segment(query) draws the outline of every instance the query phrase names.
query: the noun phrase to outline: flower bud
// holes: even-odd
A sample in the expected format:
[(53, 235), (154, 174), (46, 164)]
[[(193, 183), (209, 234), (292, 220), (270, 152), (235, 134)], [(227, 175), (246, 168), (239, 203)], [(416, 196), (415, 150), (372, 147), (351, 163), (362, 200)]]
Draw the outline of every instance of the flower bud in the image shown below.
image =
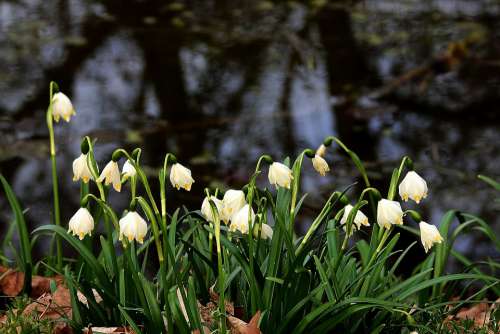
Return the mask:
[(404, 201), (408, 201), (409, 198), (413, 200), (418, 204), (421, 199), (427, 198), (428, 189), (426, 181), (415, 172), (410, 170), (402, 181), (399, 186), (399, 192), (400, 196)]
[(245, 195), (243, 191), (230, 189), (225, 192), (222, 203), (222, 209), (221, 218), (226, 225), (232, 219), (233, 215), (237, 213), (246, 203)]
[(377, 223), (383, 228), (389, 228), (393, 225), (403, 225), (403, 212), (401, 206), (399, 202), (385, 199), (381, 199), (378, 203), (377, 208)]
[(122, 241), (123, 237), (127, 238), (130, 243), (134, 239), (138, 242), (142, 244), (145, 236), (147, 233), (147, 223), (138, 213), (134, 211), (129, 211), (125, 216), (120, 219), (119, 224), (120, 231), (119, 232), (119, 240)]
[(216, 208), (217, 212), (216, 214), (220, 216), (220, 212), (222, 211), (222, 207), (223, 205), (221, 200), (216, 198), (215, 196), (210, 196), (210, 198), (206, 196), (202, 203), (201, 210), (201, 212), (204, 217), (208, 222), (215, 223), (216, 218), (212, 209), (212, 207), (209, 200), (211, 200), (214, 204)]
[(53, 94), (52, 101), (52, 116), (57, 123), (61, 117), (67, 122), (70, 122), (71, 116), (75, 114), (75, 111), (72, 104), (70, 99), (64, 94), (60, 92)]
[(272, 239), (273, 234), (273, 230), (271, 226), (267, 224), (262, 224), (260, 229), (259, 230), (259, 225), (255, 225), (254, 228), (254, 237), (258, 237), (260, 232), (260, 237), (265, 240), (268, 239)]
[(81, 179), (84, 183), (88, 183), (92, 178), (92, 175), (89, 167), (87, 162), (87, 154), (81, 154), (79, 157), (74, 160), (72, 165), (73, 173), (73, 181), (77, 181)]
[(247, 234), (249, 231), (249, 217), (253, 226), (255, 218), (255, 214), (252, 208), (247, 204), (241, 208), (233, 217), (229, 229), (230, 231), (234, 231), (238, 230), (243, 234)]
[[(358, 230), (360, 229), (362, 225), (365, 226), (370, 226), (367, 216), (362, 212), (358, 209), (354, 218), (353, 222)], [(352, 205), (346, 205), (344, 209), (344, 212), (340, 222), (343, 226), (347, 223), (348, 217), (353, 207)]]
[(113, 188), (118, 192), (122, 191), (121, 190), (121, 183), (120, 172), (119, 168), (118, 163), (112, 160), (106, 165), (98, 179), (97, 182), (103, 182), (104, 180), (105, 185), (107, 185), (112, 184)]
[(78, 236), (81, 241), (87, 234), (91, 235), (92, 231), (94, 228), (94, 221), (92, 216), (87, 209), (82, 207), (73, 215), (69, 222), (69, 227), (68, 232), (74, 234), (72, 235)]
[(443, 239), (438, 230), (435, 226), (422, 221), (419, 224), (420, 229), (421, 241), (426, 253), (430, 250), (435, 243), (440, 243), (444, 240)]
[(312, 163), (314, 168), (321, 176), (325, 176), (327, 172), (331, 171), (325, 159), (320, 156), (321, 155), (316, 154), (312, 159)]
[(137, 172), (130, 160), (127, 160), (123, 166), (122, 171), (123, 176), (123, 180), (126, 180), (133, 177), (137, 174)]
[(316, 151), (316, 155), (321, 156), (319, 157), (324, 157), (326, 153), (326, 146), (323, 144), (321, 144)]
[(290, 185), (293, 178), (292, 172), (290, 168), (283, 164), (278, 162), (273, 162), (269, 168), (268, 176), (269, 182), (273, 185), (282, 187), (290, 189)]
[(172, 165), (170, 173), (170, 179), (172, 186), (178, 190), (183, 187), (185, 190), (190, 191), (193, 182), (195, 182), (191, 175), (191, 171), (179, 163), (176, 163)]

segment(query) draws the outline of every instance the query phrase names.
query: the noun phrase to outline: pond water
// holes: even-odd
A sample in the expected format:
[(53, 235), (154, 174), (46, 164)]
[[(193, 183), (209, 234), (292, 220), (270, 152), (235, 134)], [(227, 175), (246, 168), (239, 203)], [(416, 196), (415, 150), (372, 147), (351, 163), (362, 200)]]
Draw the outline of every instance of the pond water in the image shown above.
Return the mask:
[[(79, 153), (80, 138), (86, 134), (97, 140), (96, 154), (102, 168), (116, 147), (143, 147), (143, 161), (155, 175), (166, 152), (174, 152), (181, 162), (192, 167), (196, 183), (190, 193), (169, 190), (169, 205), (186, 204), (191, 208), (199, 207), (204, 186), (239, 187), (247, 181), (259, 156), (267, 152), (277, 159), (296, 155), (305, 148), (316, 148), (325, 136), (336, 135), (362, 157), (376, 185), (385, 192), (391, 172), (403, 154), (411, 156), (418, 172), (428, 180), (430, 195), (419, 208), (427, 221), (436, 224), (448, 209), (458, 209), (482, 216), (499, 232), (500, 226), (498, 194), (476, 178), (480, 173), (500, 180), (500, 0), (461, 1), (457, 0), (275, 1), (104, 1), (11, 0), (0, 3), (0, 167), (24, 205), (31, 226), (50, 222), (51, 184), (45, 121), (49, 82), (54, 79), (72, 99), (78, 113), (69, 124), (56, 125), (59, 176), (63, 221), (67, 221), (78, 206), (78, 184), (72, 182), (71, 162)], [(304, 227), (311, 220), (307, 213), (317, 209), (333, 189), (343, 189), (358, 178), (355, 168), (339, 150), (329, 153), (332, 172), (324, 179), (317, 175), (307, 161), (302, 186), (310, 195), (305, 204)], [(474, 258), (497, 255), (490, 243), (477, 234), (461, 238), (458, 247)], [(0, 198), (2, 229), (11, 217), (3, 192)], [(127, 206), (122, 194), (112, 194), (111, 200), (118, 209)]]

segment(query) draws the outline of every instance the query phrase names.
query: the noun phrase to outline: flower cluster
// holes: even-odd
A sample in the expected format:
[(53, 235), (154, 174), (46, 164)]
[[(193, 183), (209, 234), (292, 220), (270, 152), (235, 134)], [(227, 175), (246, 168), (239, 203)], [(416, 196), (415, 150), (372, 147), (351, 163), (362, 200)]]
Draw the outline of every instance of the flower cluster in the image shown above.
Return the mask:
[[(378, 201), (377, 208), (377, 223), (382, 228), (389, 229), (394, 225), (403, 225), (403, 221), (404, 213), (402, 209), (401, 204), (397, 201), (382, 198)], [(414, 171), (409, 171), (399, 186), (399, 193), (402, 200), (407, 201), (409, 197), (418, 204), (420, 200), (426, 198), (428, 190), (426, 181)], [(435, 243), (440, 243), (444, 240), (436, 227), (423, 221), (419, 223), (422, 244), (427, 253)], [(358, 210), (354, 218), (354, 227), (359, 230), (362, 225), (369, 226), (368, 218), (362, 212)], [(344, 214), (341, 220), (342, 225), (346, 224), (349, 214), (353, 207), (348, 204), (344, 209)]]
[[(228, 189), (221, 200), (213, 195), (205, 197), (201, 206), (201, 213), (206, 220), (211, 223), (217, 223), (221, 221), (228, 225), (230, 231), (238, 231), (243, 234), (252, 233), (255, 237), (259, 236), (264, 239), (271, 239), (273, 232), (272, 227), (264, 223), (254, 223), (257, 217), (251, 205), (247, 202), (245, 194), (242, 190)], [(110, 160), (100, 174), (92, 170), (88, 153), (82, 150), (82, 154), (73, 161), (73, 180), (87, 183), (92, 180), (99, 184), (111, 185), (117, 192), (121, 191), (122, 183), (137, 176), (137, 172), (134, 161), (128, 160), (124, 164), (121, 173), (118, 163), (115, 159)], [(399, 195), (403, 201), (413, 200), (418, 204), (427, 197), (428, 189), (426, 181), (414, 171), (409, 171), (399, 185)], [(137, 212), (130, 210), (119, 222), (119, 233), (120, 241), (124, 237), (130, 241), (135, 240), (141, 244), (147, 232), (147, 223)], [(389, 229), (394, 225), (402, 225), (404, 213), (399, 202), (389, 198), (383, 198), (378, 201), (376, 219), (380, 228)], [(268, 172), (268, 179), (270, 184), (281, 188), (290, 189), (294, 180), (294, 172), (283, 163), (271, 161)], [(69, 221), (69, 231), (81, 239), (86, 235), (90, 235), (94, 227), (94, 222), (90, 212), (82, 206)], [(68, 122), (75, 113), (72, 103), (67, 96), (60, 92), (53, 95), (51, 103), (52, 116), (56, 122), (61, 118)], [(178, 190), (182, 188), (189, 192), (194, 181), (190, 170), (176, 161), (171, 167), (170, 174), (170, 181), (173, 187)], [(349, 235), (363, 226), (370, 226), (367, 216), (357, 208), (353, 218), (351, 227), (347, 226), (353, 207), (350, 203), (344, 207), (340, 223)], [(422, 221), (419, 224), (422, 243), (426, 252), (436, 243), (440, 243), (443, 239), (436, 227)], [(324, 177), (330, 168), (325, 158), (327, 146), (331, 145), (331, 141), (326, 141), (314, 152), (309, 150), (313, 168)]]

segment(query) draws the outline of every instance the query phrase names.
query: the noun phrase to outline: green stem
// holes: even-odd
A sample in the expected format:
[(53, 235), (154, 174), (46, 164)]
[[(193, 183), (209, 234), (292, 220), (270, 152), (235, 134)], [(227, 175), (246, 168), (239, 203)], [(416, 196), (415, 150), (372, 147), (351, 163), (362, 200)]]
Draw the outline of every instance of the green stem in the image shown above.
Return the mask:
[[(366, 170), (363, 164), (357, 154), (349, 149), (340, 139), (334, 136), (330, 136), (324, 139), (323, 144), (328, 147), (334, 141), (347, 153), (353, 162), (360, 173), (363, 180), (365, 184), (365, 187), (370, 188), (371, 186)], [(376, 207), (372, 192), (368, 193), (370, 205), (373, 215), (376, 216)]]
[[(49, 107), (46, 114), (46, 118), (47, 126), (49, 131), (50, 149), (50, 153), (52, 173), (53, 197), (53, 206), (54, 210), (53, 214), (54, 222), (56, 226), (61, 226), (60, 215), (59, 197), (58, 186), (57, 172), (56, 159), (56, 153), (54, 132), (52, 110), (52, 99), (55, 87), (57, 89), (55, 82), (51, 82), (50, 87), (50, 96)], [(62, 245), (60, 237), (56, 235), (56, 268), (60, 271), (62, 271)]]
[(310, 149), (305, 149), (299, 156), (295, 162), (292, 168), (293, 168), (294, 176), (293, 182), (291, 202), (290, 211), (290, 216), (291, 220), (290, 224), (290, 228), (293, 229), (293, 223), (295, 215), (295, 210), (297, 198), (297, 195), (299, 191), (300, 185), (300, 174), (305, 153), (314, 152)]

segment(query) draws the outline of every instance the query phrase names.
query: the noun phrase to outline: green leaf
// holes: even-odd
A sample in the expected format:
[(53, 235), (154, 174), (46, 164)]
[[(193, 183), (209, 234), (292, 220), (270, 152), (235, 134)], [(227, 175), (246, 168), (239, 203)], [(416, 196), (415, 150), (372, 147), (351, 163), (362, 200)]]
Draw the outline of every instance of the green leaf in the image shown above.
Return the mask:
[(31, 245), (28, 230), (21, 207), (9, 184), (5, 178), (0, 173), (0, 179), (8, 201), (14, 213), (15, 217), (15, 222), (18, 229), (21, 247), (21, 257), (22, 261), (20, 265), (25, 274), (23, 290), (25, 293), (29, 294), (31, 287), (32, 265), (31, 249)]

